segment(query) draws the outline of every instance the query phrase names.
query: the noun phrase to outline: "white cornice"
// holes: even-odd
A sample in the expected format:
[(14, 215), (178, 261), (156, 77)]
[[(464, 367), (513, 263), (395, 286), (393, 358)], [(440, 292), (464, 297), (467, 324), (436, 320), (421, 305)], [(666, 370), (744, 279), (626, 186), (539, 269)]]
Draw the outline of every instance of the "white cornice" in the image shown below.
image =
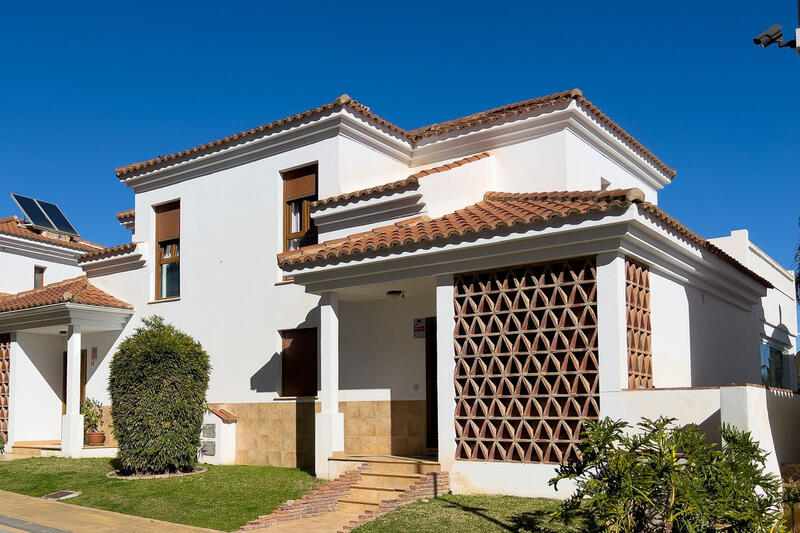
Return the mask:
[(292, 272), (296, 283), (306, 286), (308, 292), (319, 292), (344, 287), (434, 275), (448, 274), (598, 254), (604, 252), (621, 251), (643, 260), (678, 281), (691, 284), (743, 309), (758, 303), (767, 289), (719, 258), (679, 238), (666, 228), (655, 228), (633, 206), (624, 212), (586, 219), (571, 218), (528, 225), (498, 234), (471, 235), (466, 241), (460, 239), (435, 246), (429, 244), (412, 250), (390, 255), (384, 252), (328, 265), (317, 266)]
[(128, 253), (81, 263), (80, 265), (89, 278), (138, 269), (145, 265), (145, 260), (141, 248), (143, 244), (139, 243), (134, 250)]
[(85, 250), (81, 250), (69, 248), (43, 242), (20, 238), (5, 234), (0, 234), (0, 252), (3, 252), (56, 262), (69, 264), (77, 266), (77, 256), (87, 252)]
[(67, 326), (72, 325), (109, 330), (122, 330), (134, 312), (132, 309), (125, 309), (95, 306), (66, 302), (28, 309), (0, 313), (0, 333), (5, 333), (52, 326)]
[(350, 138), (381, 152), (403, 163), (408, 165), (411, 149), (410, 144), (386, 133), (349, 112), (337, 111), (325, 113), (299, 124), (277, 132), (265, 132), (263, 136), (248, 140), (235, 145), (224, 147), (214, 152), (201, 154), (190, 159), (182, 160), (151, 171), (145, 171), (120, 181), (137, 192), (156, 188), (216, 172), (268, 157), (340, 135)]

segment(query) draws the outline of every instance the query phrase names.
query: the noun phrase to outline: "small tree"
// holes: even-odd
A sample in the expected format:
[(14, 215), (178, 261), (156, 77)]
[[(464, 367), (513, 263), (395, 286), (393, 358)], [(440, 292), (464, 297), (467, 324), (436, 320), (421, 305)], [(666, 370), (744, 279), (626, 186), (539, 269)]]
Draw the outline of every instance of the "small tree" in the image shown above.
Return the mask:
[(109, 384), (112, 406), (113, 432), (119, 444), (118, 462), (120, 471), (127, 473), (148, 474), (193, 470), (196, 465), (206, 392), (208, 385), (210, 368), (208, 355), (197, 341), (156, 316), (144, 319), (144, 325), (122, 342), (111, 363)]
[(764, 471), (766, 455), (748, 434), (726, 425), (720, 429), (724, 442), (721, 448), (706, 442), (703, 434), (694, 423), (684, 427), (674, 426), (674, 419), (662, 417), (654, 421), (645, 418), (639, 425), (640, 432), (630, 433), (628, 423), (607, 419), (587, 423), (580, 458), (560, 467), (550, 483), (555, 486), (563, 479), (577, 481), (577, 490), (562, 506), (556, 515), (566, 519), (578, 511), (595, 519), (597, 529), (614, 533), (663, 532), (667, 533), (766, 532), (780, 531), (781, 505), (780, 482), (777, 477)]
[(102, 404), (97, 400), (90, 398), (86, 398), (81, 406), (81, 413), (84, 417), (84, 427), (87, 432), (94, 432), (98, 431), (102, 425), (103, 419)]

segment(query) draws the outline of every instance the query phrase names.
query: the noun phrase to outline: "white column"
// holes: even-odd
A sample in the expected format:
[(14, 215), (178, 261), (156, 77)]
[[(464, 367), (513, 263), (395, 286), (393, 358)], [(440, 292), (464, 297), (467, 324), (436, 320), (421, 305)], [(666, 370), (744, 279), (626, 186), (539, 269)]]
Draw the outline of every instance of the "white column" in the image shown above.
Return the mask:
[(81, 374), (81, 330), (79, 326), (68, 326), (67, 349), (66, 390), (66, 413), (62, 418), (62, 455), (66, 457), (79, 457), (83, 449), (84, 437), (83, 417), (80, 413), (80, 392), (81, 386), (80, 382)]
[(326, 293), (322, 297), (320, 304), (320, 395), (321, 411), (315, 415), (315, 472), (317, 477), (327, 479), (334, 475), (329, 470), (328, 461), (335, 451), (344, 452), (344, 414), (339, 412), (339, 304), (337, 296), (332, 293)]
[(439, 455), (438, 459), (444, 471), (451, 471), (455, 458), (456, 445), (455, 440), (455, 391), (454, 384), (455, 364), (453, 336), (455, 321), (453, 276), (437, 276), (436, 292), (437, 356), (436, 360), (437, 370), (438, 444)]
[(627, 388), (627, 333), (625, 279), (625, 258), (620, 252), (597, 254), (597, 284), (598, 344), (600, 391), (605, 392), (619, 391)]

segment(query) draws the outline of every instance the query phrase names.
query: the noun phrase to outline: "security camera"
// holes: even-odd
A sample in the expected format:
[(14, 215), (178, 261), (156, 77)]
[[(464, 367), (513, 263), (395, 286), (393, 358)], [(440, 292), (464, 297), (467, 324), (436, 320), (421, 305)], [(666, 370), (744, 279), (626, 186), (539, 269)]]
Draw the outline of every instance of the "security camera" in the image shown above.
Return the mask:
[(781, 25), (774, 25), (753, 39), (754, 44), (759, 45), (763, 48), (775, 43), (781, 43), (783, 36)]

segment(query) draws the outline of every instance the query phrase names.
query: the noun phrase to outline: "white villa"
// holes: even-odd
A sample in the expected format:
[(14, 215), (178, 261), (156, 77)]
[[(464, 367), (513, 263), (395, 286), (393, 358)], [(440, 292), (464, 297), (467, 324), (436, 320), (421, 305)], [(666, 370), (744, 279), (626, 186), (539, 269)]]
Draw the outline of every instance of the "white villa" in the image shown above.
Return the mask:
[(448, 476), (452, 491), (557, 497), (547, 484), (555, 465), (573, 456), (584, 420), (607, 416), (629, 420), (665, 415), (700, 424), (713, 440), (722, 421), (751, 431), (770, 455), (769, 467), (777, 472), (781, 463), (800, 463), (800, 441), (793, 432), (800, 409), (795, 364), (797, 325), (794, 276), (749, 241), (746, 229), (707, 241), (658, 208), (658, 194), (676, 174), (575, 89), (510, 105), (410, 131), (389, 123), (346, 95), (326, 105), (184, 151), (116, 169), (117, 179), (134, 192), (134, 208), (116, 216), (131, 233), (131, 242), (108, 248), (45, 229), (15, 216), (0, 219), (0, 430), (14, 453), (48, 453), (80, 457), (116, 453), (110, 430), (106, 447), (85, 447), (80, 402), (90, 396), (109, 406), (108, 367), (118, 344), (150, 315), (160, 315), (202, 343), (213, 366), (207, 398), (212, 408), (204, 433), (203, 461), (300, 467), (332, 479), (365, 457), (424, 457)]

